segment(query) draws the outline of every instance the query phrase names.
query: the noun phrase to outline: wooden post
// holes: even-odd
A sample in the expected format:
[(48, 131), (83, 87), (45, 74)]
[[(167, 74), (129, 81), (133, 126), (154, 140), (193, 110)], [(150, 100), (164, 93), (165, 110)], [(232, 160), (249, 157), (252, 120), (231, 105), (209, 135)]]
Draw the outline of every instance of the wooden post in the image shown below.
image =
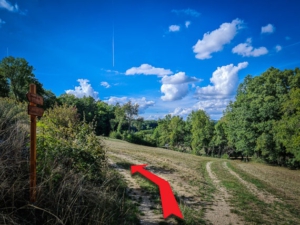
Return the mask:
[[(36, 116), (34, 115), (30, 115), (31, 124), (30, 127), (30, 202), (34, 203), (36, 200)], [(34, 84), (30, 84), (30, 88), (29, 93), (37, 94), (36, 93), (36, 85)], [(30, 101), (30, 106), (35, 106), (37, 105), (31, 102)]]

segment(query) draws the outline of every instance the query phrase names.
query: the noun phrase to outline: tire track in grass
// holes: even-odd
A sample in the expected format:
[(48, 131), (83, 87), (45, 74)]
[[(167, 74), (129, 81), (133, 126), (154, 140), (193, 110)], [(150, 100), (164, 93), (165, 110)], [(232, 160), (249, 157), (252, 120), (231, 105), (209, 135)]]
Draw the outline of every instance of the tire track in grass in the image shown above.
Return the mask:
[(238, 174), (228, 167), (227, 162), (223, 162), (223, 166), (227, 171), (228, 169), (229, 173), (236, 177), (243, 185), (245, 185), (248, 190), (253, 194), (258, 197), (258, 198), (266, 203), (270, 204), (276, 202), (274, 201), (279, 201), (278, 198), (277, 198), (271, 194), (265, 191), (261, 191), (257, 189), (255, 185), (246, 181), (239, 176)]
[[(178, 185), (180, 178), (179, 174), (169, 173), (171, 174), (165, 172), (170, 171), (178, 171), (172, 167), (165, 170), (157, 165), (157, 159), (153, 159), (149, 160), (149, 156), (147, 159), (137, 158), (136, 155), (128, 155), (124, 152), (117, 154), (110, 151), (109, 154), (114, 157), (125, 160), (134, 164), (151, 164), (151, 166), (147, 167), (147, 170), (168, 181), (169, 181), (173, 192), (178, 200), (183, 213), (185, 218), (183, 224), (204, 224), (204, 222), (201, 218), (203, 213), (201, 210), (204, 204), (196, 193), (198, 189), (186, 183), (183, 185)], [(166, 220), (164, 220), (165, 224), (181, 224), (180, 222), (175, 220), (173, 217), (170, 217)], [(186, 217), (193, 217), (190, 223), (185, 221), (190, 219)], [(183, 179), (180, 181), (184, 183)], [(187, 188), (183, 188), (184, 185)], [(192, 215), (186, 215), (190, 213)]]
[(229, 195), (225, 188), (219, 183), (221, 183), (219, 179), (216, 176), (211, 169), (211, 165), (212, 163), (211, 161), (206, 164), (206, 169), (213, 183), (216, 187), (219, 192), (220, 193), (216, 192), (214, 197), (215, 201), (211, 208), (213, 209), (211, 211), (207, 210), (205, 217), (208, 220), (213, 224), (244, 224), (243, 220), (240, 218), (235, 214), (230, 211), (231, 207), (227, 204), (226, 199), (228, 199)]

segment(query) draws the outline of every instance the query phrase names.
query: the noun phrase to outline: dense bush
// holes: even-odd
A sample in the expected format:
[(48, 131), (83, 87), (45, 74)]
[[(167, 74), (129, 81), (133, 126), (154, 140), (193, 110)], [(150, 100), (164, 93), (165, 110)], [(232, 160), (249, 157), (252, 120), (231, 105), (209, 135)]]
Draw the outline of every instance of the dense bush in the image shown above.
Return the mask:
[(151, 146), (155, 147), (156, 145), (155, 141), (150, 138), (147, 139), (147, 136), (145, 136), (142, 134), (137, 132), (135, 133), (125, 131), (122, 135), (123, 136), (123, 140), (127, 141), (131, 143), (143, 145), (147, 146)]
[(122, 135), (118, 132), (116, 131), (112, 131), (111, 133), (110, 131), (109, 137), (111, 138), (118, 139), (122, 139)]
[[(98, 138), (96, 137), (92, 126), (79, 121), (75, 109), (67, 106), (56, 107), (46, 112), (43, 118), (38, 122), (37, 155), (37, 200), (35, 204), (28, 204), (29, 194), (29, 167), (28, 154), (20, 154), (28, 151), (28, 116), (23, 105), (13, 103), (9, 100), (0, 99), (0, 108), (1, 139), (0, 148), (0, 224), (125, 224), (137, 224), (137, 219), (134, 212), (135, 208), (124, 198), (125, 185), (117, 174), (107, 167), (105, 150)], [(16, 130), (22, 134), (14, 136)], [(11, 145), (9, 148), (6, 144), (8, 141)]]

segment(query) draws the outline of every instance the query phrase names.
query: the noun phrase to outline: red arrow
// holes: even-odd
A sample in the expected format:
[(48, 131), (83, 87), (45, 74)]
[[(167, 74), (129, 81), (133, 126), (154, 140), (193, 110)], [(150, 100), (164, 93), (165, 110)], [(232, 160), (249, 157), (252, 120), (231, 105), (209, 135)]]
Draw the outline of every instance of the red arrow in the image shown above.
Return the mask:
[(138, 172), (148, 179), (154, 183), (159, 187), (162, 205), (164, 219), (168, 218), (172, 214), (182, 219), (183, 219), (183, 216), (178, 205), (171, 188), (169, 183), (165, 180), (146, 170), (143, 168), (147, 165), (146, 164), (142, 165), (132, 165), (131, 168), (131, 173), (133, 174), (137, 172)]

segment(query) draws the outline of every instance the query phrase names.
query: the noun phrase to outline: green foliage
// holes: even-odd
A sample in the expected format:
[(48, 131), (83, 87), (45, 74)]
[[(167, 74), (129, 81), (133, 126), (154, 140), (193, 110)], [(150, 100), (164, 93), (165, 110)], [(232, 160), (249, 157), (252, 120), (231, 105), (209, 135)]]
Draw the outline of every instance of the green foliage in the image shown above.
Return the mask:
[(16, 58), (9, 56), (11, 57), (4, 57), (0, 63), (0, 96), (4, 97), (9, 96), (13, 98), (18, 101), (26, 101), (26, 93), (28, 92), (30, 83), (35, 83), (37, 94), (42, 95), (45, 93), (41, 83), (36, 79), (33, 73), (34, 68), (23, 58)]
[(291, 159), (291, 156), (287, 156), (288, 158), (288, 163), (287, 163), (289, 167), (299, 166), (300, 160), (300, 88), (296, 88), (291, 90), (286, 100), (283, 104), (282, 111), (284, 114), (281, 120), (275, 124), (275, 135), (277, 142), (285, 147), (287, 153), (288, 153), (295, 157)]
[(52, 109), (46, 111), (43, 119), (38, 122), (37, 155), (37, 201), (33, 204), (28, 204), (29, 192), (29, 164), (28, 160), (29, 154), (28, 143), (29, 119), (26, 108), (27, 104), (19, 103), (10, 99), (0, 98), (0, 184), (1, 188), (0, 197), (0, 224), (95, 224), (95, 220), (100, 224), (124, 224), (124, 220), (129, 224), (137, 224), (136, 209), (124, 196), (126, 185), (118, 175), (106, 166), (105, 152), (101, 143), (94, 133), (94, 129), (91, 125), (80, 122), (75, 108), (66, 106), (56, 106)]
[(192, 112), (189, 116), (189, 121), (191, 124), (192, 141), (191, 143), (194, 155), (195, 154), (200, 154), (201, 149), (204, 148), (207, 155), (208, 153), (208, 147), (211, 139), (213, 135), (213, 123), (210, 119), (208, 115), (203, 110), (199, 110), (197, 111), (192, 111)]
[(7, 98), (0, 98), (0, 153), (6, 149), (10, 150), (11, 155), (18, 155), (22, 154), (24, 149), (26, 140), (28, 139), (29, 125), (29, 118), (27, 114), (27, 109), (25, 104), (17, 102), (11, 99)]
[(118, 139), (122, 139), (122, 135), (118, 132), (116, 131), (111, 131), (109, 135), (110, 138)]
[(125, 140), (131, 143), (133, 143), (148, 146), (156, 146), (155, 142), (151, 137), (147, 136), (145, 136), (141, 133), (132, 133), (125, 131), (123, 134), (123, 140)]
[(99, 140), (94, 133), (94, 128), (92, 125), (79, 120), (76, 108), (67, 105), (57, 106), (57, 105), (52, 109), (48, 109), (38, 124), (38, 137), (37, 141), (39, 160), (44, 160), (41, 171), (43, 173), (48, 171), (53, 161), (61, 163), (64, 167), (75, 170), (73, 171), (84, 173), (89, 180), (101, 182), (99, 175), (106, 164), (105, 152)]
[(230, 158), (228, 154), (226, 153), (224, 154), (223, 154), (221, 158), (224, 159), (229, 159)]
[(299, 143), (296, 139), (300, 136), (296, 129), (299, 118), (295, 109), (291, 109), (292, 101), (295, 102), (299, 96), (292, 90), (299, 90), (300, 78), (300, 74), (298, 69), (294, 70), (287, 70), (281, 71), (275, 68), (271, 68), (259, 76), (255, 77), (247, 76), (242, 84), (239, 86), (235, 102), (229, 104), (225, 113), (226, 121), (226, 131), (228, 140), (228, 144), (234, 146), (235, 152), (239, 153), (243, 156), (249, 156), (256, 155), (256, 157), (261, 157), (268, 162), (281, 165), (285, 165), (290, 158), (297, 157)]
[(108, 136), (111, 130), (114, 130), (115, 124), (111, 128), (110, 123), (115, 117), (114, 112), (114, 108), (106, 103), (101, 101), (96, 101), (93, 97), (88, 97), (78, 98), (73, 95), (69, 94), (63, 94), (58, 98), (59, 104), (65, 104), (69, 106), (74, 106), (77, 110), (81, 121), (85, 120), (85, 121), (89, 123), (93, 122), (95, 125), (95, 130), (97, 135), (103, 135)]

